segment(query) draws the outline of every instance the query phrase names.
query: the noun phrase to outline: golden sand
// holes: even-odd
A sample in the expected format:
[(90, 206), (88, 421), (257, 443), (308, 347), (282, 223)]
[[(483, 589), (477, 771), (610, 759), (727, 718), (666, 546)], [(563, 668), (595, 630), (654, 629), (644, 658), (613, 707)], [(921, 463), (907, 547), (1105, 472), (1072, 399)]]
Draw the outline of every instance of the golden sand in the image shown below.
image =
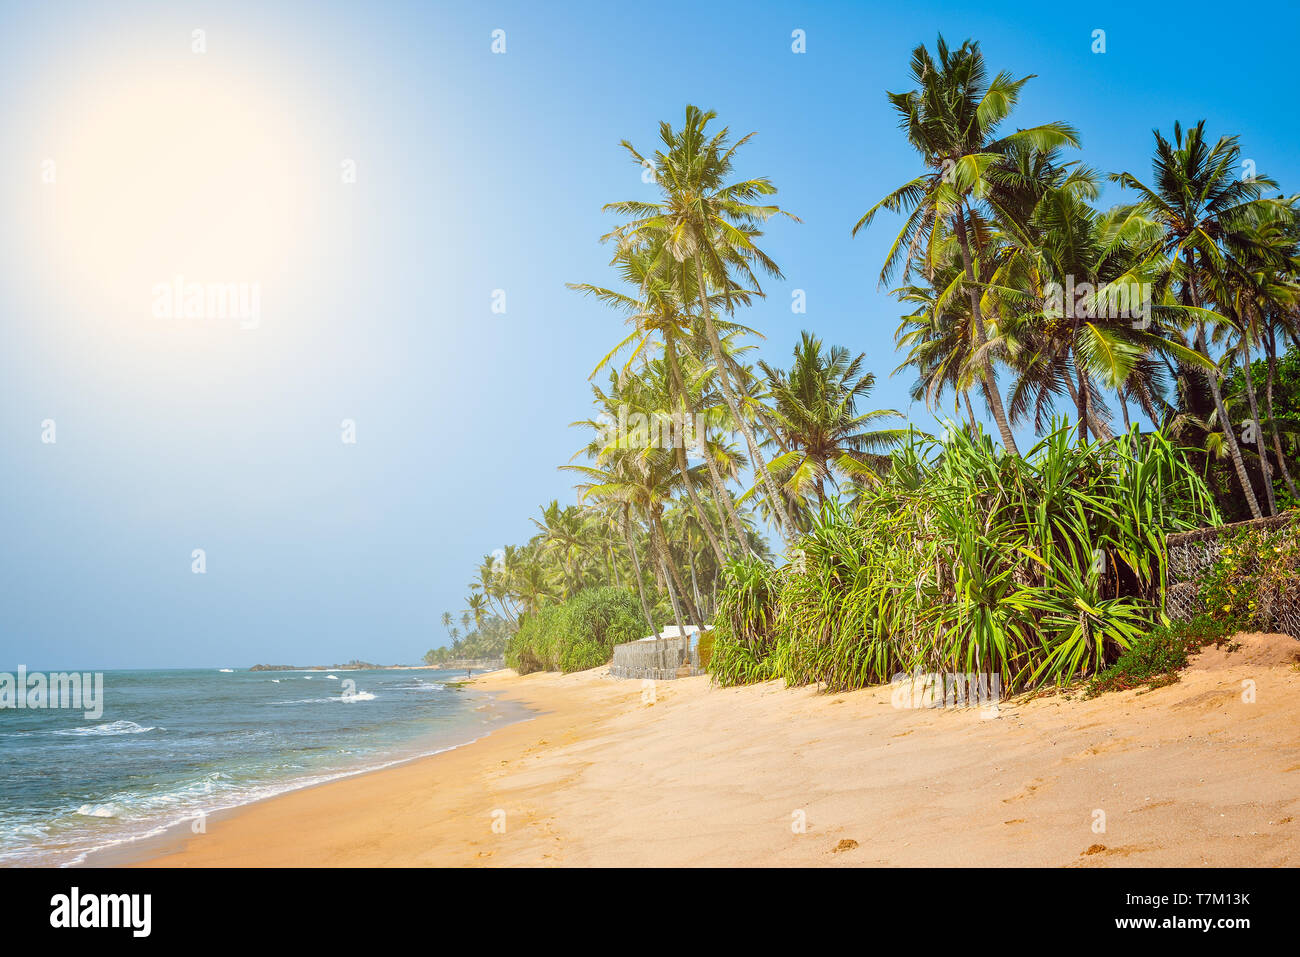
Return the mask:
[(715, 689), (704, 677), (657, 683), (649, 701), (640, 682), (612, 679), (606, 667), (572, 675), (495, 673), (475, 679), (475, 686), (531, 705), (544, 713), (454, 751), (274, 798), (242, 809), (145, 864), (173, 866), (594, 865), (784, 865), (1272, 866), (1300, 864), (1300, 643), (1281, 635), (1242, 635), (1238, 651), (1205, 650), (1174, 686), (1084, 700), (1057, 695), (1004, 702), (992, 719), (978, 709), (912, 710), (893, 708), (888, 686), (834, 695), (772, 683), (737, 689)]

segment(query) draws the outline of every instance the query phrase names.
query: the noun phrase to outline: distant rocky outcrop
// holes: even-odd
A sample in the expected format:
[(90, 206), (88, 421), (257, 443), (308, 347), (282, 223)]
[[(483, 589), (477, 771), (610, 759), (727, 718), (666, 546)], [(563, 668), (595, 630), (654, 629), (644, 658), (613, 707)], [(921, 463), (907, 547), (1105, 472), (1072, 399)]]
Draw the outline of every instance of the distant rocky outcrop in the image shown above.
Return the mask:
[(312, 670), (321, 671), (344, 670), (376, 670), (411, 667), (399, 665), (386, 666), (357, 660), (345, 664), (321, 665), (310, 666), (288, 665), (257, 664), (248, 669), (253, 672), (270, 671), (301, 671)]

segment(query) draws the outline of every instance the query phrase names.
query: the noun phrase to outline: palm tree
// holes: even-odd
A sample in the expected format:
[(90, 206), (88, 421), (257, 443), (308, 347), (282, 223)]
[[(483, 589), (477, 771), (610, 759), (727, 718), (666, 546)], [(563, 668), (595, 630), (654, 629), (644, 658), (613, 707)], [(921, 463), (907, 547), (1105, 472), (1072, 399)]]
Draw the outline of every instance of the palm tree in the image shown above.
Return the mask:
[[(1222, 137), (1212, 146), (1206, 141), (1204, 119), (1184, 133), (1180, 123), (1175, 122), (1173, 143), (1154, 130), (1156, 148), (1153, 160), (1154, 185), (1149, 187), (1128, 171), (1111, 175), (1112, 180), (1139, 193), (1145, 212), (1164, 227), (1158, 247), (1166, 258), (1167, 268), (1181, 287), (1180, 301), (1196, 313), (1195, 347), (1209, 358), (1206, 322), (1223, 323), (1227, 319), (1207, 309), (1210, 275), (1225, 262), (1221, 244), (1251, 225), (1252, 216), (1263, 212), (1258, 205), (1270, 202), (1261, 198), (1263, 189), (1277, 184), (1267, 177), (1240, 178), (1240, 148), (1235, 137)], [(1206, 374), (1224, 441), (1254, 519), (1262, 515), (1224, 405), (1218, 369)]]
[[(686, 591), (664, 531), (662, 518), (665, 505), (684, 484), (686, 477), (677, 468), (672, 453), (652, 443), (636, 444), (632, 435), (617, 435), (611, 441), (604, 422), (594, 419), (574, 424), (590, 427), (594, 436), (580, 453), (593, 460), (593, 465), (567, 465), (560, 468), (583, 475), (587, 480), (577, 486), (580, 500), (631, 506), (645, 519), (652, 551), (656, 554), (679, 626), (686, 622), (681, 612), (683, 607), (691, 620), (698, 623), (703, 620)], [(597, 406), (608, 415), (622, 406), (637, 409), (655, 409), (652, 393), (642, 379), (611, 373), (609, 393), (593, 386)], [(629, 549), (636, 555), (629, 536)], [(695, 478), (700, 478), (697, 465)]]
[[(1013, 149), (1045, 151), (1079, 144), (1075, 131), (1060, 121), (1021, 130), (997, 139), (994, 134), (1016, 105), (1021, 89), (1032, 75), (1016, 80), (1004, 71), (986, 84), (986, 69), (978, 43), (969, 40), (953, 53), (940, 35), (937, 42), (938, 63), (922, 44), (913, 51), (910, 70), (917, 87), (909, 92), (887, 94), (912, 145), (922, 157), (928, 170), (894, 190), (868, 210), (853, 227), (853, 234), (868, 226), (880, 210), (906, 211), (906, 219), (882, 266), (881, 283), (887, 283), (901, 261), (906, 261), (905, 280), (915, 251), (928, 249), (944, 227), (956, 238), (961, 255), (963, 289), (969, 301), (975, 339), (974, 355), (987, 402), (1007, 451), (1018, 454), (987, 349), (990, 337), (979, 298), (980, 218), (974, 204), (995, 205), (994, 184), (998, 166)], [(921, 254), (923, 263), (930, 262), (927, 252)]]
[(489, 553), (483, 557), (476, 574), (476, 580), (471, 587), (480, 590), (495, 607), (503, 618), (509, 622), (512, 627), (518, 627), (517, 616), (508, 602), (507, 576), (505, 572), (504, 561)]
[(903, 416), (895, 410), (857, 411), (858, 402), (866, 400), (875, 384), (875, 374), (863, 371), (865, 352), (851, 358), (849, 351), (837, 345), (824, 352), (822, 341), (806, 330), (794, 350), (794, 363), (788, 372), (760, 362), (770, 392), (777, 433), (788, 450), (769, 463), (774, 473), (785, 477), (785, 486), (803, 504), (815, 492), (819, 508), (826, 500), (825, 480), (838, 474), (857, 481), (871, 477), (879, 463), (878, 454), (899, 443), (907, 433), (900, 429), (872, 429), (880, 421)]
[(603, 209), (633, 218), (606, 236), (617, 239), (620, 248), (647, 247), (656, 251), (654, 271), (679, 289), (684, 301), (692, 290), (697, 298), (724, 398), (748, 447), (750, 457), (775, 511), (782, 533), (791, 538), (796, 531), (769, 475), (754, 430), (741, 414), (724, 357), (708, 289), (712, 288), (724, 296), (745, 296), (747, 290), (762, 294), (753, 267), (781, 279), (778, 265), (753, 242), (762, 235), (757, 226), (776, 215), (798, 218), (774, 205), (761, 205), (753, 201), (778, 191), (765, 177), (729, 183), (736, 151), (755, 134), (750, 133), (731, 145), (727, 127), (710, 136), (706, 128), (717, 114), (688, 104), (682, 129), (674, 131), (668, 122), (661, 123), (660, 135), (665, 149), (655, 152), (653, 165), (625, 140), (622, 144), (640, 165), (652, 167), (663, 199), (658, 203), (632, 201), (607, 204)]
[(895, 332), (895, 341), (897, 349), (906, 349), (904, 359), (890, 375), (895, 375), (910, 367), (916, 369), (917, 377), (910, 390), (910, 398), (924, 402), (927, 409), (934, 409), (942, 402), (946, 393), (952, 392), (954, 413), (960, 415), (963, 404), (971, 430), (976, 429), (977, 420), (968, 395), (973, 383), (971, 375), (974, 338), (966, 299), (945, 294), (957, 277), (960, 269), (949, 262), (933, 269), (928, 279), (924, 276), (893, 291), (899, 301), (912, 306), (912, 311), (902, 316)]
[(542, 520), (532, 519), (533, 523), (541, 532), (543, 547), (556, 558), (564, 580), (563, 590), (566, 596), (574, 594), (580, 588), (581, 580), (578, 568), (582, 547), (582, 523), (577, 506), (561, 507), (556, 499), (541, 508)]
[(487, 599), (483, 593), (474, 590), (466, 600), (468, 607), (467, 611), (471, 616), (476, 628), (481, 630), (488, 607)]
[(1297, 239), (1292, 235), (1297, 213), (1289, 201), (1285, 204), (1258, 204), (1257, 211), (1265, 214), (1248, 226), (1225, 236), (1223, 268), (1211, 270), (1214, 300), (1220, 304), (1230, 323), (1216, 331), (1233, 330), (1237, 335), (1227, 354), (1239, 359), (1252, 422), (1256, 423), (1260, 466), (1270, 515), (1277, 514), (1271, 464), (1264, 443), (1265, 420), (1261, 419), (1253, 372), (1252, 344), (1260, 344), (1264, 349), (1268, 374), (1265, 395), (1267, 419), (1278, 464), (1289, 491), (1295, 498), (1297, 490), (1288, 471), (1272, 406), (1272, 386), (1276, 371), (1274, 324), (1286, 326), (1300, 296), (1300, 287), (1295, 280)]
[[(640, 247), (621, 247), (616, 251), (613, 263), (623, 280), (637, 291), (633, 296), (592, 284), (568, 284), (570, 288), (583, 292), (624, 313), (634, 329), (604, 357), (593, 372), (592, 377), (608, 364), (617, 353), (629, 346), (633, 346), (623, 370), (627, 374), (635, 358), (645, 355), (658, 339), (671, 374), (669, 405), (675, 405), (684, 421), (698, 412), (691, 404), (680, 366), (679, 339), (689, 333), (691, 323), (690, 304), (695, 298), (692, 288), (684, 300), (679, 288), (654, 269), (661, 253), (651, 246)], [(725, 552), (713, 527), (704, 517), (704, 510), (694, 483), (689, 476), (685, 443), (674, 448), (677, 465), (685, 477), (685, 486), (697, 519), (720, 561), (726, 560)], [(739, 292), (728, 297), (712, 297), (720, 303), (735, 302), (749, 303), (748, 293)]]
[[(1154, 411), (1152, 398), (1163, 389), (1158, 359), (1175, 359), (1186, 364), (1210, 365), (1203, 357), (1180, 343), (1173, 329), (1164, 329), (1165, 318), (1183, 316), (1178, 307), (1153, 304), (1160, 260), (1146, 254), (1145, 247), (1161, 232), (1158, 224), (1133, 207), (1119, 207), (1099, 215), (1086, 200), (1094, 192), (1091, 177), (1074, 176), (1044, 190), (1026, 221), (1011, 228), (987, 293), (1004, 318), (1001, 336), (1016, 342), (1005, 350), (1017, 375), (1009, 411), (1013, 423), (1033, 405), (1036, 426), (1040, 427), (1056, 393), (1064, 390), (1076, 407), (1080, 444), (1085, 443), (1089, 431), (1102, 440), (1114, 437), (1108, 422), (1110, 415), (1097, 382), (1116, 392), (1128, 427), (1127, 396), (1134, 397), (1148, 414)], [(1091, 293), (1066, 301), (1076, 281)]]

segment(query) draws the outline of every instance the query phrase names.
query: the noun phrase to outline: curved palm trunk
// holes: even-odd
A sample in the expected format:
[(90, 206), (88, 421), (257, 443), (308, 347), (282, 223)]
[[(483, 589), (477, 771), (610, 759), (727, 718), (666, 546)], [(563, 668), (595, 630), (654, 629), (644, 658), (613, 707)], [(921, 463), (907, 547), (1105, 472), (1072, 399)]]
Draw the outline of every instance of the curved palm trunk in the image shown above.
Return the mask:
[[(671, 580), (666, 577), (666, 582), (670, 600), (674, 615), (674, 620), (677, 628), (679, 636), (685, 634), (684, 619), (680, 602), (674, 586)], [(660, 553), (658, 557), (661, 567), (665, 567), (669, 564)]]
[[(660, 551), (661, 561), (665, 566), (669, 577), (670, 597), (675, 586), (677, 597), (689, 617), (697, 624), (702, 624), (698, 610), (693, 605), (675, 564), (672, 559), (672, 554), (659, 514), (652, 514), (652, 522), (654, 531)], [(678, 634), (685, 635), (684, 629)]]
[(621, 574), (618, 565), (617, 559), (611, 543), (607, 547), (609, 568), (612, 568), (614, 580), (617, 588), (622, 588)]
[(1253, 383), (1253, 374), (1251, 366), (1251, 355), (1249, 339), (1249, 326), (1247, 322), (1242, 339), (1242, 359), (1248, 398), (1252, 419), (1255, 424), (1256, 444), (1265, 488), (1266, 500), (1270, 516), (1275, 516), (1277, 512), (1273, 483), (1271, 463), (1264, 445), (1255, 389)]
[(793, 539), (797, 533), (769, 474), (766, 461), (759, 448), (752, 426), (743, 416), (732, 385), (720, 341), (709, 308), (702, 262), (697, 255), (695, 259), (698, 293), (707, 335), (724, 399), (746, 442), (754, 469), (760, 480), (768, 497), (784, 538), (788, 541)]
[(1097, 411), (1097, 405), (1092, 398), (1091, 382), (1085, 379), (1085, 385), (1088, 391), (1088, 412), (1090, 427), (1094, 438), (1104, 441), (1108, 441), (1114, 438), (1114, 433), (1106, 421)]
[[(727, 490), (726, 485), (713, 455), (709, 450), (707, 430), (705, 431), (703, 455), (712, 482), (715, 499), (719, 501), (719, 511), (730, 521), (732, 532), (738, 541), (741, 551), (748, 551), (748, 541), (743, 524), (740, 520), (731, 497)], [(725, 520), (723, 524), (725, 530), (726, 524)]]
[(668, 357), (671, 380), (677, 394), (683, 420), (674, 437), (674, 452), (678, 468), (681, 473), (696, 520), (704, 531), (719, 563), (725, 563), (727, 556), (719, 542), (716, 532), (707, 518), (690, 473), (682, 434), (685, 430), (685, 417), (691, 415), (688, 405), (687, 394), (678, 363), (675, 338), (671, 330), (667, 330), (665, 336), (665, 351)]
[[(698, 611), (702, 614), (704, 607), (699, 588), (697, 572), (693, 550), (688, 547), (687, 552), (692, 590), (694, 598), (694, 603)], [(702, 620), (698, 623), (703, 624)]]
[(1255, 397), (1255, 376), (1251, 368), (1251, 337), (1246, 332), (1242, 338), (1242, 360), (1245, 365), (1245, 393), (1251, 402), (1251, 419), (1255, 425), (1255, 446), (1260, 454), (1260, 470), (1264, 475), (1264, 498), (1269, 507), (1269, 515), (1278, 515), (1278, 503), (1273, 494), (1273, 465), (1269, 461), (1269, 453), (1264, 446), (1264, 427), (1260, 423), (1260, 408)]
[[(987, 333), (979, 302), (965, 221), (964, 204), (954, 217), (963, 263), (964, 274), (969, 284), (969, 294), (978, 347), (983, 348), (987, 343)], [(990, 360), (986, 356), (980, 361), (981, 373), (990, 410), (996, 423), (1006, 450), (1010, 453), (1019, 456), (1019, 450), (1009, 426)]]
[(732, 553), (733, 545), (732, 532), (718, 492), (718, 488), (712, 472), (708, 472), (710, 485), (710, 492), (714, 501), (715, 511), (718, 521), (718, 530), (721, 537), (724, 550), (729, 558)]
[(1079, 441), (1081, 447), (1087, 445), (1090, 426), (1090, 418), (1088, 406), (1088, 392), (1082, 371), (1077, 372), (1078, 380), (1076, 386), (1077, 395), (1076, 399)]
[(660, 530), (658, 526), (658, 517), (650, 513), (649, 520), (651, 535), (651, 547), (652, 555), (657, 559), (670, 601), (679, 636), (685, 634), (684, 625), (685, 623), (677, 590), (674, 585), (674, 576), (671, 571), (671, 561), (665, 550), (660, 547), (658, 536)]
[(1293, 499), (1300, 500), (1300, 495), (1290, 474), (1282, 447), (1273, 408), (1273, 392), (1276, 375), (1276, 340), (1273, 330), (1270, 326), (1265, 344), (1268, 371), (1265, 397), (1267, 414), (1270, 422), (1274, 448), (1282, 476)]
[(658, 630), (654, 622), (645, 593), (643, 576), (632, 533), (630, 507), (625, 504), (624, 509), (624, 531), (627, 545), (635, 574), (639, 599), (643, 613), (651, 630), (650, 634), (658, 634)]
[[(1243, 459), (1222, 398), (1217, 365), (1213, 372), (1206, 373), (1220, 425), (1223, 431), (1240, 485), (1247, 500), (1253, 518), (1258, 519), (1263, 517), (1256, 497), (1245, 468)], [(1185, 259), (1188, 275), (1185, 291), (1190, 293), (1193, 305), (1202, 309), (1203, 304), (1196, 277), (1192, 252), (1187, 250)], [(1205, 332), (1205, 322), (1198, 319), (1195, 346), (1206, 358), (1210, 358)]]
[(503, 617), (507, 619), (512, 626), (518, 627), (518, 623), (517, 619), (511, 612), (505, 601), (495, 596), (491, 596), (493, 600), (503, 613)]
[[(1245, 468), (1244, 462), (1223, 401), (1217, 370), (1206, 374), (1211, 390), (1216, 410), (1237, 476), (1246, 498), (1253, 518), (1257, 519), (1263, 517), (1256, 497)], [(1203, 322), (1198, 322), (1197, 328), (1196, 347), (1208, 358), (1209, 356)]]

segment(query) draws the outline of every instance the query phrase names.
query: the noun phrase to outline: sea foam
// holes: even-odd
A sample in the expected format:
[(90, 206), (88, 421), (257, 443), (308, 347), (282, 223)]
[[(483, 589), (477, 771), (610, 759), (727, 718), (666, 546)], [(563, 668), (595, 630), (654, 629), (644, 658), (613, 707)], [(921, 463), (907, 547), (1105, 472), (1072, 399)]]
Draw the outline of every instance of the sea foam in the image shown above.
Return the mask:
[(75, 736), (118, 735), (143, 733), (159, 729), (155, 727), (146, 727), (128, 720), (118, 720), (113, 722), (67, 729), (57, 730), (51, 733), (58, 735)]

